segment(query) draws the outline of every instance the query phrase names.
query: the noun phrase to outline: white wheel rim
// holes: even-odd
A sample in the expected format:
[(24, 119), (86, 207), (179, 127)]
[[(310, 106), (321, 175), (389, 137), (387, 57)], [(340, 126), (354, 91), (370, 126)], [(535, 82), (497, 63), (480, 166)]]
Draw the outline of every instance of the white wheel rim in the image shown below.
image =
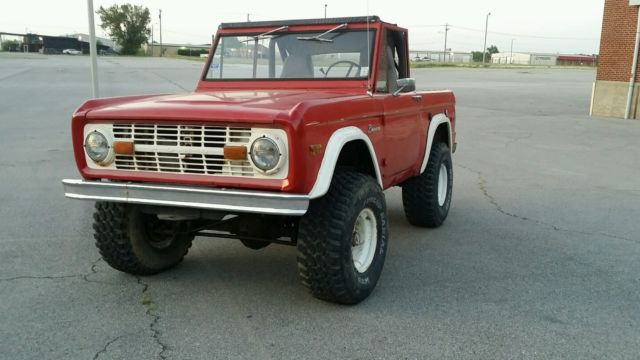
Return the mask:
[(439, 171), (438, 180), (438, 200), (439, 206), (443, 206), (446, 200), (448, 187), (448, 173), (447, 168), (443, 162), (440, 167)]
[(359, 214), (354, 225), (351, 243), (352, 247), (352, 258), (354, 266), (358, 272), (362, 273), (366, 272), (372, 263), (376, 251), (377, 243), (377, 221), (374, 213), (370, 208), (365, 208)]

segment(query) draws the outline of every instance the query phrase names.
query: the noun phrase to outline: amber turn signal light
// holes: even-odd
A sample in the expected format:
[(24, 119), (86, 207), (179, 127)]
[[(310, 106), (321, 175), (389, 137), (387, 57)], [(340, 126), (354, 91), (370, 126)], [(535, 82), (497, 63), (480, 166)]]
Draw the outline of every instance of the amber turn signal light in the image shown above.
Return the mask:
[(314, 144), (309, 146), (309, 151), (311, 155), (320, 155), (322, 152), (323, 148), (322, 144)]
[(113, 149), (114, 153), (122, 155), (133, 155), (134, 153), (134, 142), (130, 141), (115, 141), (113, 144)]
[(247, 147), (245, 146), (224, 146), (224, 159), (229, 160), (247, 160)]

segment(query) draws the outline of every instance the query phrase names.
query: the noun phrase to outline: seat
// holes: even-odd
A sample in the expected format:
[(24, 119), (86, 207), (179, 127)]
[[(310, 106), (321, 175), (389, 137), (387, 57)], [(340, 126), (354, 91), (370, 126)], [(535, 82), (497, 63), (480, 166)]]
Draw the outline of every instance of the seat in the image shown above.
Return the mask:
[(308, 57), (297, 56), (295, 55), (291, 55), (286, 58), (283, 64), (283, 70), (280, 78), (314, 78), (312, 67)]

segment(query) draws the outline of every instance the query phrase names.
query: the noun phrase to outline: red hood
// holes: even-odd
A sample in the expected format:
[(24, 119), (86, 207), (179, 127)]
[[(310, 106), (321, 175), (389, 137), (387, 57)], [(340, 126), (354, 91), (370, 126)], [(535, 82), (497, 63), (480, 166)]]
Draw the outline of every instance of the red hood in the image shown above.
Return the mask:
[(237, 122), (247, 121), (263, 123), (270, 123), (279, 116), (289, 117), (294, 108), (302, 102), (315, 101), (340, 97), (349, 97), (353, 95), (338, 92), (322, 91), (287, 90), (229, 91), (206, 92), (172, 95), (163, 95), (144, 97), (125, 97), (104, 101), (96, 100), (96, 106), (88, 109), (87, 118), (91, 119), (166, 120), (214, 121), (219, 120), (227, 122)]

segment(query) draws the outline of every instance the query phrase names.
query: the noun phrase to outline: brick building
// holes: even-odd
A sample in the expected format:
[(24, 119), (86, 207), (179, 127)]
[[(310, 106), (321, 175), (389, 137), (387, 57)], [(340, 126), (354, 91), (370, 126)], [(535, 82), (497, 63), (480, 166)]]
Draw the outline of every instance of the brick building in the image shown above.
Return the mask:
[[(623, 118), (625, 114), (633, 57), (638, 17), (638, 6), (630, 6), (630, 0), (605, 0), (604, 14), (600, 50), (599, 64), (596, 81), (593, 90), (591, 114), (595, 116), (614, 117)], [(630, 118), (635, 119), (639, 117), (638, 104), (640, 91), (640, 71), (638, 71), (632, 105)]]

